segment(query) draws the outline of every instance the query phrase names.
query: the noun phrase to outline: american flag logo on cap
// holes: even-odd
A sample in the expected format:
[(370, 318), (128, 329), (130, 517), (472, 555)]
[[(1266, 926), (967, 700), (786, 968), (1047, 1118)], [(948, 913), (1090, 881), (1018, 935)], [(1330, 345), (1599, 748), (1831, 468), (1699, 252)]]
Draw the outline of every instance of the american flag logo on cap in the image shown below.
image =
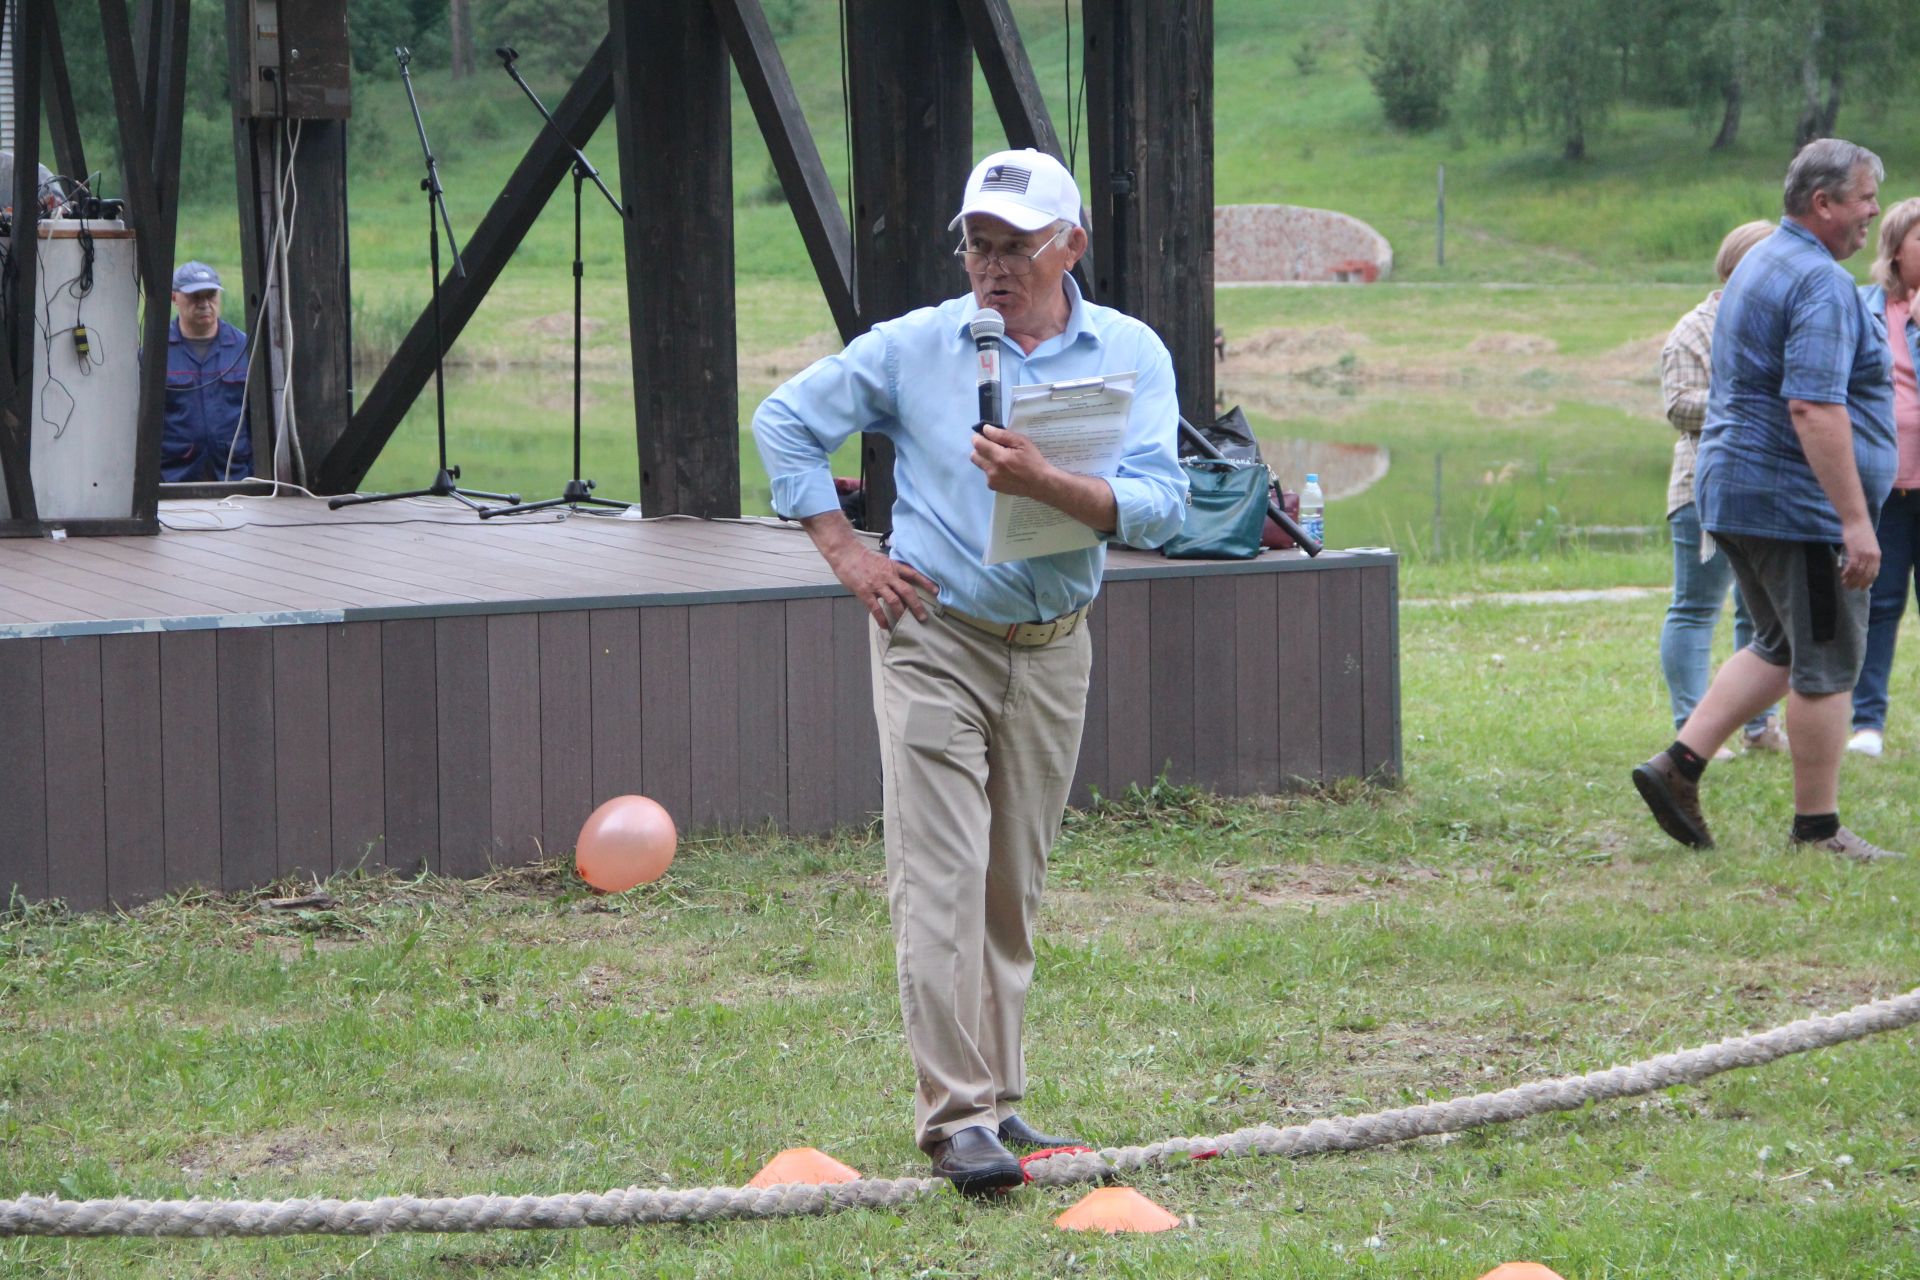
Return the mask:
[(1030, 169), (1010, 164), (1001, 164), (988, 169), (981, 182), (980, 191), (995, 191), (1024, 194), (1028, 191), (1031, 175)]

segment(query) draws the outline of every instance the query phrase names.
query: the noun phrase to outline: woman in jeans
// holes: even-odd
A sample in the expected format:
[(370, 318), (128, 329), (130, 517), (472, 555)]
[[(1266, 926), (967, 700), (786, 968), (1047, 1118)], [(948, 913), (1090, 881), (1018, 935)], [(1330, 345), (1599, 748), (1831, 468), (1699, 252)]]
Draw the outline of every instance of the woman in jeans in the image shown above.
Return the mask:
[[(1704, 561), (1701, 556), (1702, 535), (1693, 496), (1694, 462), (1708, 401), (1711, 337), (1721, 293), (1717, 289), (1676, 324), (1661, 352), (1661, 382), (1667, 418), (1677, 433), (1668, 491), (1668, 514), (1674, 557), (1674, 589), (1660, 638), (1660, 654), (1676, 728), (1684, 724), (1707, 687), (1711, 673), (1711, 646), (1719, 615), (1731, 586), (1734, 600), (1734, 641), (1736, 649), (1746, 647), (1754, 629), (1726, 556), (1716, 549)], [(1714, 262), (1717, 277), (1723, 286), (1744, 254), (1775, 231), (1775, 223), (1757, 220), (1736, 228), (1725, 237)], [(1789, 743), (1772, 708), (1747, 725), (1742, 737), (1745, 750), (1784, 753)], [(1732, 758), (1732, 752), (1723, 747), (1716, 758)]]
[(1910, 586), (1920, 574), (1920, 393), (1916, 392), (1916, 367), (1920, 365), (1920, 328), (1911, 311), (1920, 283), (1920, 198), (1909, 198), (1890, 207), (1882, 214), (1877, 253), (1871, 271), (1873, 283), (1862, 288), (1862, 296), (1873, 313), (1884, 317), (1893, 360), (1894, 403), (1900, 460), (1893, 488), (1881, 512), (1877, 532), (1883, 559), (1870, 596), (1866, 655), (1853, 695), (1853, 734), (1847, 745), (1850, 752), (1876, 757), (1882, 755), (1888, 703), (1888, 687), (1900, 620), (1906, 608)]

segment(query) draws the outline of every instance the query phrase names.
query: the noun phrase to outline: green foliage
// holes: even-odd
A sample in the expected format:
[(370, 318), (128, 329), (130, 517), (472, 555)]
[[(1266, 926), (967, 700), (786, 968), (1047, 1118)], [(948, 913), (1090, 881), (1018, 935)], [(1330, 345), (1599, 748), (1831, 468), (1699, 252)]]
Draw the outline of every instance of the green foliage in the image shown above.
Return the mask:
[(608, 30), (608, 9), (605, 0), (473, 0), (475, 42), (482, 51), (509, 44), (520, 51), (523, 64), (533, 69), (556, 72), (571, 77), (586, 60)]
[(1411, 131), (1428, 131), (1447, 119), (1448, 101), (1454, 86), (1458, 57), (1445, 10), (1430, 0), (1377, 0), (1372, 28), (1362, 42), (1367, 77), (1389, 123)]

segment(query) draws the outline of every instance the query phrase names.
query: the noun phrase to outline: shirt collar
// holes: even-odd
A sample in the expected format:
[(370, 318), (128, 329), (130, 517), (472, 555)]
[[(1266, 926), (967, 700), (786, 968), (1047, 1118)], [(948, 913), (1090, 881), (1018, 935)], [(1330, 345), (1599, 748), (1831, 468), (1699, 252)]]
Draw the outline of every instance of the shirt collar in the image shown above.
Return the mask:
[[(1069, 301), (1070, 308), (1068, 320), (1062, 332), (1042, 344), (1058, 342), (1062, 350), (1083, 338), (1097, 345), (1102, 341), (1077, 282), (1069, 273), (1062, 281)], [(978, 307), (962, 307), (963, 313), (956, 326), (959, 337), (971, 341), (970, 323)], [(964, 302), (972, 303), (972, 294), (963, 297)]]
[(1782, 229), (1806, 242), (1831, 258), (1834, 256), (1812, 231), (1790, 216), (1783, 216), (1781, 223)]

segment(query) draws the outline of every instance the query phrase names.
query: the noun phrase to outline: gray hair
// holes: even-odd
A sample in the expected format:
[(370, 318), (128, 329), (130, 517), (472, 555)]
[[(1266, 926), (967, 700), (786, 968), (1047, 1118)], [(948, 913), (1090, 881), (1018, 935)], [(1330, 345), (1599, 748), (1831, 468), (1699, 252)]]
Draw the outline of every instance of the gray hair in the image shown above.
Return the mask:
[(1871, 172), (1876, 182), (1884, 179), (1884, 167), (1879, 157), (1869, 150), (1842, 139), (1822, 138), (1809, 143), (1798, 152), (1791, 163), (1784, 182), (1784, 210), (1788, 216), (1801, 217), (1810, 212), (1814, 195), (1822, 191), (1835, 198), (1843, 198), (1850, 190), (1857, 172), (1863, 168)]

